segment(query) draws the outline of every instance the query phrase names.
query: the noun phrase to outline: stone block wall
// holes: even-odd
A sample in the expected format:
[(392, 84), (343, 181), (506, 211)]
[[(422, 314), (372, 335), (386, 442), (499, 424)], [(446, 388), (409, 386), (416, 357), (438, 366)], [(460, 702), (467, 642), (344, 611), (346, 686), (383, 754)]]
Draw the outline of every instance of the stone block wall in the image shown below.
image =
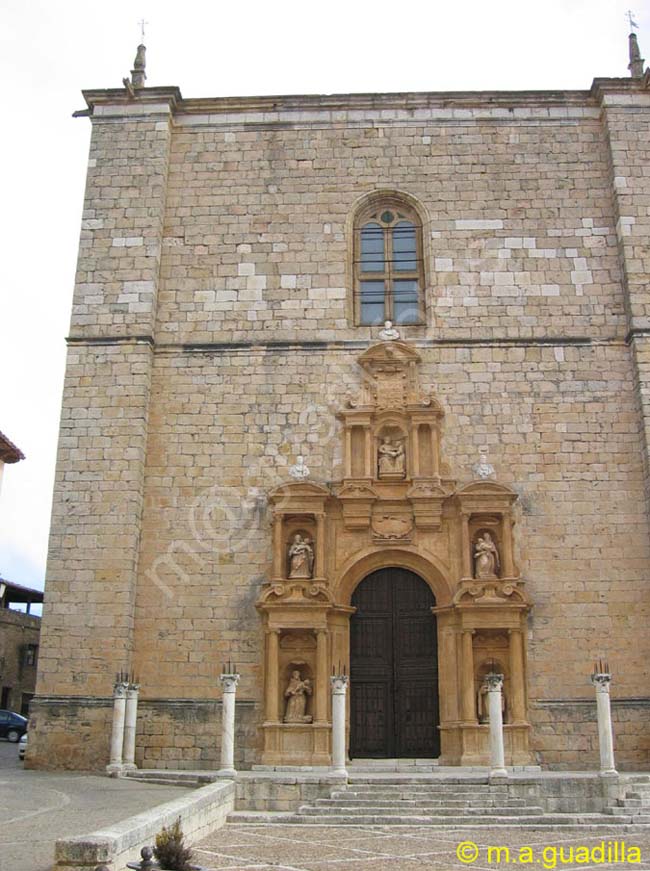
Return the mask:
[[(254, 764), (261, 745), (262, 629), (254, 605), (268, 571), (271, 538), (264, 494), (284, 479), (297, 454), (305, 454), (314, 480), (332, 482), (342, 475), (338, 408), (359, 385), (358, 353), (376, 339), (377, 329), (355, 325), (351, 265), (351, 229), (356, 206), (373, 190), (403, 191), (420, 204), (424, 234), (426, 324), (401, 329), (423, 357), (421, 380), (446, 410), (442, 455), (450, 476), (466, 482), (484, 444), (501, 480), (521, 495), (515, 532), (519, 566), (534, 605), (527, 642), (531, 716), (541, 761), (566, 768), (584, 763), (584, 747), (571, 745), (593, 691), (586, 682), (594, 655), (607, 654), (616, 674), (612, 692), (621, 698), (647, 698), (650, 549), (648, 542), (646, 356), (642, 317), (644, 278), (646, 96), (615, 80), (587, 91), (550, 95), (465, 95), (457, 107), (438, 95), (360, 97), (238, 101), (182, 101), (178, 92), (149, 89), (131, 106), (116, 92), (91, 92), (94, 128), (59, 446), (39, 688), (44, 701), (36, 722), (35, 761), (59, 740), (57, 697), (108, 698), (115, 670), (133, 666), (142, 685), (138, 759), (144, 767), (214, 767), (218, 740), (215, 716), (220, 665), (230, 657), (240, 672), (242, 765)], [(642, 708), (631, 706), (617, 719), (624, 765), (649, 765)], [(87, 758), (104, 759), (103, 712), (84, 713)], [(555, 720), (537, 701), (566, 700)]]
[[(598, 730), (595, 705), (588, 700), (580, 701), (541, 701), (533, 705), (531, 712), (531, 721), (533, 725), (533, 746), (546, 765), (558, 769), (571, 770), (579, 767), (583, 769), (597, 769), (599, 765)], [(616, 763), (618, 770), (647, 770), (650, 765), (650, 739), (642, 723), (647, 719), (650, 702), (646, 699), (625, 698), (623, 693), (620, 701), (616, 696), (612, 700), (612, 717)]]
[(29, 740), (25, 763), (25, 768), (48, 769), (68, 769), (89, 771), (103, 770), (109, 760), (109, 746), (112, 715), (112, 700), (106, 697), (57, 694), (53, 697), (40, 694), (32, 701), (30, 709)]
[(416, 199), (425, 217), (424, 235), (427, 326), (406, 330), (407, 334), (450, 340), (571, 336), (608, 337), (624, 329), (624, 311), (606, 136), (597, 112), (589, 106), (570, 106), (563, 116), (498, 117), (478, 108), (461, 120), (450, 116), (405, 121), (395, 112), (355, 122), (349, 112), (340, 123), (295, 124), (279, 133), (271, 124), (239, 132), (199, 123), (179, 128), (172, 141), (156, 337), (160, 343), (289, 340), (369, 340), (377, 332), (354, 324), (351, 282), (350, 224), (360, 197), (374, 190), (400, 190)]
[[(139, 768), (156, 768), (184, 770), (217, 770), (220, 766), (221, 738), (221, 703), (197, 699), (157, 700), (145, 700), (139, 707), (136, 763)], [(257, 733), (259, 714), (250, 702), (236, 703), (235, 728), (235, 765), (242, 769), (250, 768), (257, 759), (261, 743)]]

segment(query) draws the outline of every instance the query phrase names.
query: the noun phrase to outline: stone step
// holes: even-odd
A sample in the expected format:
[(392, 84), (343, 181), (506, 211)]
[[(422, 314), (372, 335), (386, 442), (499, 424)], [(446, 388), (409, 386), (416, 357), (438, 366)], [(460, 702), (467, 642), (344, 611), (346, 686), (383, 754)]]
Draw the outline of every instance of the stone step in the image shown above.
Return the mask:
[(299, 815), (314, 816), (322, 816), (326, 810), (339, 816), (348, 815), (352, 817), (374, 815), (394, 815), (407, 817), (414, 816), (449, 817), (458, 818), (460, 813), (463, 817), (498, 816), (518, 817), (544, 814), (543, 808), (539, 807), (506, 808), (500, 807), (470, 807), (461, 809), (441, 807), (435, 808), (424, 808), (416, 806), (409, 808), (386, 805), (377, 805), (369, 807), (335, 807), (327, 809), (319, 806), (302, 805), (298, 810)]
[(181, 781), (174, 778), (151, 777), (153, 778), (142, 779), (140, 778), (132, 778), (135, 780), (150, 784), (181, 787), (190, 787), (199, 785), (196, 781), (186, 780)]
[(150, 773), (127, 774), (129, 779), (144, 783), (166, 785), (193, 787), (198, 786), (202, 786), (208, 783), (214, 782), (216, 778), (209, 775), (192, 773), (185, 773), (173, 771), (166, 772), (162, 771), (153, 771)]
[(456, 803), (460, 804), (467, 803), (483, 803), (496, 801), (505, 802), (512, 797), (507, 793), (455, 794), (447, 794), (435, 792), (425, 793), (416, 793), (404, 792), (399, 794), (382, 791), (366, 791), (360, 792), (350, 791), (345, 793), (337, 789), (336, 794), (332, 794), (331, 798), (337, 800), (347, 800), (397, 802), (410, 801), (421, 802)]
[(605, 813), (616, 816), (628, 816), (636, 817), (640, 815), (643, 815), (644, 809), (631, 807), (620, 807), (609, 807), (605, 808)]
[(628, 801), (636, 801), (647, 804), (650, 803), (650, 794), (634, 791), (626, 792), (623, 800)]
[(470, 790), (476, 788), (489, 788), (502, 785), (489, 782), (486, 778), (477, 778), (458, 780), (439, 780), (434, 777), (428, 778), (415, 776), (409, 777), (400, 776), (396, 777), (385, 777), (364, 778), (348, 777), (348, 783), (353, 786), (370, 786), (383, 785), (390, 788), (396, 788), (408, 786), (413, 786), (419, 788), (433, 788)]
[(344, 814), (309, 815), (274, 812), (235, 811), (229, 814), (226, 820), (230, 823), (259, 825), (268, 823), (327, 826), (425, 826), (435, 828), (477, 828), (515, 826), (519, 828), (546, 827), (572, 827), (578, 829), (590, 826), (600, 830), (604, 827), (615, 828), (621, 825), (650, 825), (650, 816), (641, 818), (615, 817), (599, 814), (545, 814), (526, 816), (494, 815), (473, 819), (466, 816), (446, 817), (389, 815), (383, 814), (359, 816)]
[(449, 807), (459, 809), (470, 807), (522, 807), (526, 806), (526, 800), (519, 798), (486, 797), (486, 798), (463, 799), (427, 798), (427, 800), (406, 798), (395, 801), (388, 797), (384, 799), (379, 797), (371, 798), (364, 798), (350, 797), (346, 795), (329, 798), (318, 799), (313, 802), (314, 806), (327, 807), (372, 807), (382, 805), (392, 807), (420, 807), (424, 808)]
[(296, 813), (275, 811), (233, 811), (227, 815), (226, 821), (229, 823), (242, 823), (262, 825), (263, 824), (299, 824), (303, 822), (303, 818)]
[(459, 792), (442, 789), (415, 790), (407, 789), (394, 790), (386, 789), (337, 789), (333, 791), (332, 796), (354, 796), (360, 798), (384, 798), (396, 801), (400, 799), (412, 799), (424, 801), (428, 799), (441, 798), (457, 801), (470, 801), (474, 799), (479, 800), (493, 798), (502, 798), (508, 795), (508, 790), (480, 791), (474, 790), (467, 792)]
[(478, 785), (467, 789), (449, 788), (433, 785), (428, 787), (416, 786), (412, 788), (407, 786), (391, 787), (385, 784), (367, 785), (350, 784), (347, 791), (359, 794), (373, 794), (382, 793), (394, 796), (403, 795), (425, 796), (429, 795), (460, 796), (505, 794), (509, 791), (506, 787), (496, 786), (491, 788)]

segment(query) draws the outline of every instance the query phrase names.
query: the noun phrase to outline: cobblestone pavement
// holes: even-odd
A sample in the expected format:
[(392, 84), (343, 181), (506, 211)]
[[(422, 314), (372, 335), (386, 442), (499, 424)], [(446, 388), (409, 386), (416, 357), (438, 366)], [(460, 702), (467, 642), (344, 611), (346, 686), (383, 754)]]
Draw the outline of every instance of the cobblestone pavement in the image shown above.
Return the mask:
[[(342, 827), (228, 824), (195, 847), (195, 861), (212, 871), (352, 871), (413, 871), (472, 868), (476, 871), (494, 871), (507, 865), (553, 869), (579, 868), (583, 869), (624, 868), (650, 869), (650, 830), (639, 832), (611, 829), (564, 832), (551, 829), (484, 828), (442, 829), (427, 827)], [(505, 853), (488, 855), (488, 847), (508, 847), (510, 856)], [(465, 864), (458, 859), (457, 850), (462, 843), (466, 860)], [(633, 846), (639, 848), (641, 859), (635, 862), (636, 854), (630, 851)], [(627, 861), (623, 860), (623, 842)], [(586, 854), (585, 849), (597, 851)]]
[(100, 775), (24, 770), (22, 762), (18, 761), (18, 746), (0, 740), (0, 871), (49, 871), (53, 863), (55, 840), (62, 837), (85, 834), (178, 797), (186, 791), (181, 787), (170, 787), (109, 778)]

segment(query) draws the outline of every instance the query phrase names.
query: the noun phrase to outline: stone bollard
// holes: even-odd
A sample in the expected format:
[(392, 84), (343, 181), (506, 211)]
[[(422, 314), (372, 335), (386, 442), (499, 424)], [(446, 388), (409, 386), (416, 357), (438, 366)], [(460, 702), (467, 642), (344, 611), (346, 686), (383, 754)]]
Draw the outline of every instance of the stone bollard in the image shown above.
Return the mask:
[(503, 674), (489, 673), (485, 677), (488, 689), (489, 731), (490, 759), (490, 778), (508, 777), (505, 765), (502, 707), (502, 689), (504, 678)]
[(135, 757), (136, 730), (139, 687), (137, 683), (131, 682), (128, 686), (126, 693), (125, 718), (123, 752), (123, 770), (136, 770)]
[(125, 724), (126, 696), (129, 683), (125, 680), (123, 675), (118, 675), (113, 692), (113, 713), (109, 765), (105, 768), (108, 774), (114, 777), (123, 772), (123, 749)]
[(606, 777), (616, 777), (618, 773), (615, 766), (611, 712), (610, 692), (611, 674), (607, 663), (600, 661), (594, 665), (594, 671), (591, 676), (591, 681), (596, 690), (597, 712), (600, 759), (600, 775)]
[(236, 771), (234, 765), (235, 712), (236, 691), (240, 676), (234, 668), (220, 675), (220, 681), (223, 687), (222, 708), (222, 732), (221, 755), (221, 767), (217, 774), (224, 778), (236, 778)]
[(153, 859), (153, 851), (151, 847), (145, 846), (140, 850), (141, 862), (127, 862), (127, 868), (133, 871), (157, 871), (160, 867), (159, 863), (155, 862)]
[(332, 774), (347, 776), (346, 761), (346, 698), (348, 682), (348, 676), (339, 674), (331, 676), (330, 680), (332, 693)]

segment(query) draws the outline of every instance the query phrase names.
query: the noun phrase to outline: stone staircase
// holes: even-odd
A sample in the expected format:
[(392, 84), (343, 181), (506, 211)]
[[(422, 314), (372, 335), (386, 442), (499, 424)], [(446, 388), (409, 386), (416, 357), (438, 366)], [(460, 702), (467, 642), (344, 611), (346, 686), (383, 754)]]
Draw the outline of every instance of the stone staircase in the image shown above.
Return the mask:
[(623, 797), (616, 800), (615, 804), (606, 808), (606, 813), (615, 817), (629, 819), (635, 824), (650, 824), (650, 776), (637, 776), (633, 784), (627, 788)]
[[(490, 783), (487, 778), (463, 778), (442, 780), (429, 776), (408, 775), (366, 776), (356, 775), (350, 777), (347, 787), (335, 787), (328, 798), (316, 799), (313, 803), (300, 806), (296, 812), (267, 812), (237, 811), (230, 814), (227, 821), (234, 823), (271, 823), (337, 826), (385, 826), (389, 825), (447, 827), (542, 826), (608, 827), (647, 822), (644, 818), (634, 817), (636, 805), (620, 805), (620, 813), (546, 813), (542, 807), (520, 797), (513, 797), (508, 784)], [(629, 801), (637, 801), (635, 792), (630, 791)]]

